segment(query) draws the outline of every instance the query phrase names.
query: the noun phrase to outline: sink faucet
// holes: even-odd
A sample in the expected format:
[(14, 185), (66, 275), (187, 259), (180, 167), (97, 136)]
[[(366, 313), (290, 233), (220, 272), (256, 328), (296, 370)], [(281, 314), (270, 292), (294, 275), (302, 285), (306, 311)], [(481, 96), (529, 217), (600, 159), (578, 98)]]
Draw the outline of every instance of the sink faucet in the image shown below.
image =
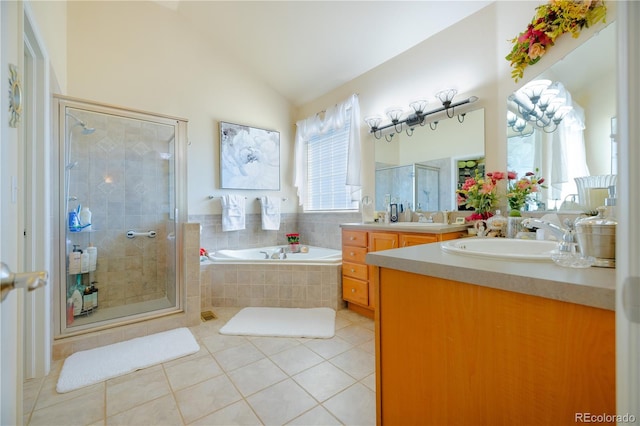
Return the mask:
[(276, 252), (272, 253), (271, 258), (272, 259), (278, 259), (282, 260), (287, 258), (287, 256), (283, 247), (280, 247)]
[(546, 229), (553, 233), (559, 242), (558, 250), (562, 252), (571, 252), (575, 242), (575, 233), (574, 224), (569, 219), (565, 219), (564, 223), (565, 227), (561, 227), (545, 220), (533, 218), (525, 218), (522, 223), (523, 226), (529, 228), (541, 228)]

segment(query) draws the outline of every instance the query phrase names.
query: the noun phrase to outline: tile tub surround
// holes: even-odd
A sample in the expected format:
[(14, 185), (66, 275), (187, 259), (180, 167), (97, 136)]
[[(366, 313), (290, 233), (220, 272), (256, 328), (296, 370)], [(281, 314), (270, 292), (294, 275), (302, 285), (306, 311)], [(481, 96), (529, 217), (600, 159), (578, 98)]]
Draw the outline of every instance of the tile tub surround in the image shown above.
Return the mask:
[(184, 304), (184, 311), (130, 324), (115, 326), (70, 337), (66, 337), (54, 340), (52, 350), (52, 360), (61, 360), (76, 352), (123, 341), (181, 327), (198, 325), (200, 322), (200, 266), (198, 252), (200, 245), (199, 224), (185, 223), (183, 227), (184, 239), (183, 250), (185, 286), (182, 297), (186, 297)]
[(300, 232), (302, 244), (341, 250), (341, 235), (340, 224), (345, 223), (359, 222), (361, 218), (360, 212), (352, 212), (348, 213), (282, 213), (281, 218), (281, 226), (279, 231), (262, 231), (260, 214), (246, 214), (246, 229), (239, 231), (222, 232), (221, 214), (201, 215), (189, 215), (189, 222), (202, 224), (201, 241), (201, 246), (210, 251), (225, 249), (238, 249), (282, 245), (287, 244), (286, 233)]
[(342, 300), (341, 277), (341, 265), (287, 265), (274, 263), (270, 264), (214, 264), (201, 264), (201, 305), (203, 309), (210, 307), (247, 307), (251, 306), (270, 307), (296, 307), (300, 308), (327, 307), (337, 310), (344, 308), (346, 303)]

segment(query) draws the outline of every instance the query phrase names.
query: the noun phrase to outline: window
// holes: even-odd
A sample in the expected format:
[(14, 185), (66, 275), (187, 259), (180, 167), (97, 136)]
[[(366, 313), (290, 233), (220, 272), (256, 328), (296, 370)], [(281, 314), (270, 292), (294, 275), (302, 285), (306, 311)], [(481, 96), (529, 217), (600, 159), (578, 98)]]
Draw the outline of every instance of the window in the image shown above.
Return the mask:
[(351, 126), (351, 118), (348, 114), (344, 126), (337, 129), (330, 130), (323, 134), (319, 134), (310, 138), (307, 144), (307, 202), (304, 207), (304, 211), (320, 211), (353, 210), (358, 208), (357, 203), (352, 200), (351, 187), (346, 184), (350, 126)]

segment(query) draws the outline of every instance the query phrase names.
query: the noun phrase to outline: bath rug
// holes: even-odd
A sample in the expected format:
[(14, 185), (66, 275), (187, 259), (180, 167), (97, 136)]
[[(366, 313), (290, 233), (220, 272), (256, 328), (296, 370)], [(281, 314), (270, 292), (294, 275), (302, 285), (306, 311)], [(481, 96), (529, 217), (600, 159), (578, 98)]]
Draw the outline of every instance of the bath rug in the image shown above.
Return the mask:
[(93, 349), (77, 352), (68, 357), (65, 361), (57, 383), (56, 389), (58, 393), (65, 393), (148, 367), (198, 352), (200, 348), (190, 330), (186, 328), (179, 328)]
[(330, 338), (335, 335), (335, 311), (330, 308), (284, 308), (262, 307), (249, 307), (241, 310), (220, 329), (220, 334), (231, 335), (285, 337)]

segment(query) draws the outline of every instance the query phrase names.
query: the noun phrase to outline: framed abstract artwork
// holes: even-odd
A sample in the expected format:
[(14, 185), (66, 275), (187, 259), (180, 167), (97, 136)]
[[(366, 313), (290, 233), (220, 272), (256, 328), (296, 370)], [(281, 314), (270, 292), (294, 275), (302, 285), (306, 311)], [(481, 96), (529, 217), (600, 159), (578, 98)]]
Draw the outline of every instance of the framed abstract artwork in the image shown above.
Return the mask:
[(280, 190), (280, 132), (255, 128), (248, 126), (224, 122), (220, 122), (220, 166), (221, 188), (229, 189)]

